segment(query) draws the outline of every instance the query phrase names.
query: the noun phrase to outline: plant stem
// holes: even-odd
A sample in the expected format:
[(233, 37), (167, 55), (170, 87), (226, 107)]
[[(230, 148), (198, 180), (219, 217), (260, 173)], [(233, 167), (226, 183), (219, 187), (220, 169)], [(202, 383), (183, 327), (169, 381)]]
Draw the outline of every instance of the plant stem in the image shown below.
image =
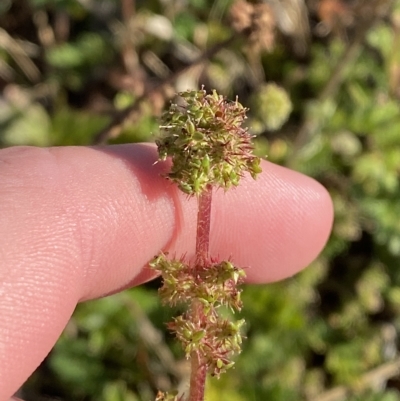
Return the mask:
[[(206, 384), (207, 368), (199, 352), (194, 350), (190, 356), (190, 388), (189, 397), (188, 401), (204, 401), (204, 392)], [(193, 302), (192, 309), (193, 313), (200, 315), (202, 314), (202, 306), (197, 302)]]
[(208, 263), (209, 257), (209, 239), (211, 216), (212, 187), (210, 184), (205, 191), (199, 195), (198, 204), (197, 228), (196, 245), (196, 267), (204, 267)]
[[(196, 242), (196, 258), (195, 269), (206, 267), (209, 260), (209, 240), (211, 216), (212, 190), (212, 186), (210, 184), (206, 190), (199, 196), (198, 203), (197, 231)], [(191, 365), (190, 388), (190, 392), (188, 401), (203, 401), (205, 388), (207, 369), (200, 353), (195, 351), (191, 355)], [(201, 303), (197, 301), (194, 301), (191, 307), (194, 321), (201, 321), (203, 317), (203, 307)]]

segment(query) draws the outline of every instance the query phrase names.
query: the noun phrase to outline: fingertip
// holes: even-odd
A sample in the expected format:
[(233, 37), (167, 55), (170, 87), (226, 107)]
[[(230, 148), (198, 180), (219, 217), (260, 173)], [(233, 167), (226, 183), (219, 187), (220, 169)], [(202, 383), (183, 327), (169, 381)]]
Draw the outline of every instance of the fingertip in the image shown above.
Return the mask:
[(333, 210), (331, 198), (325, 188), (313, 178), (263, 160), (263, 172), (255, 181), (250, 178), (243, 181), (239, 187), (227, 194), (217, 194), (214, 221), (218, 221), (214, 227), (212, 245), (213, 251), (226, 251), (218, 254), (223, 258), (231, 257), (238, 265), (247, 266), (248, 282), (262, 283), (280, 280), (293, 275), (310, 264), (320, 253), (329, 237), (333, 219)]

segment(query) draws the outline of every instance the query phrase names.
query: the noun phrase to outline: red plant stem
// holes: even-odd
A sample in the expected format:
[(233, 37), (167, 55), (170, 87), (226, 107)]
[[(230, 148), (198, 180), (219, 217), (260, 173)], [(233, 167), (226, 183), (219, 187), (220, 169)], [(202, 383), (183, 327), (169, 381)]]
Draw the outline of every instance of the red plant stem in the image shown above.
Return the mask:
[(193, 352), (190, 357), (191, 365), (190, 386), (190, 390), (189, 397), (188, 401), (204, 401), (205, 386), (206, 380), (207, 368), (202, 359), (201, 355), (197, 352)]
[[(197, 233), (196, 240), (196, 260), (195, 269), (206, 267), (209, 262), (209, 240), (210, 232), (212, 193), (212, 186), (208, 186), (205, 192), (200, 195), (198, 201)], [(207, 368), (200, 353), (195, 351), (191, 355), (191, 364), (190, 391), (188, 401), (203, 401), (204, 397), (207, 369)], [(194, 321), (198, 320), (202, 320), (203, 314), (203, 307), (201, 303), (194, 301), (192, 305), (192, 310)]]
[(196, 267), (205, 267), (209, 260), (209, 240), (211, 217), (212, 186), (209, 185), (205, 191), (199, 196), (198, 203), (197, 229), (196, 244)]

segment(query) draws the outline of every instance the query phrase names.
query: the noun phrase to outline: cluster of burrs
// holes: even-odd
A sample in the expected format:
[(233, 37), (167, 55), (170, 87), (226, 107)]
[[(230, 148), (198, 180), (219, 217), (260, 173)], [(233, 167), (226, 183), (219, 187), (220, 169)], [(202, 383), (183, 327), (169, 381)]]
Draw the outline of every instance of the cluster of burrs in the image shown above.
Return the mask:
[[(163, 281), (160, 295), (163, 302), (172, 306), (181, 305), (186, 306), (186, 311), (167, 325), (176, 335), (180, 341), (187, 357), (197, 361), (192, 365), (192, 370), (207, 371), (216, 377), (233, 366), (232, 355), (240, 352), (242, 340), (241, 329), (245, 320), (233, 322), (220, 314), (220, 308), (224, 307), (234, 312), (240, 311), (242, 304), (240, 297), (241, 291), (238, 287), (245, 278), (244, 270), (236, 267), (229, 261), (218, 262), (208, 256), (209, 231), (211, 214), (211, 196), (213, 188), (228, 188), (239, 184), (240, 179), (246, 171), (254, 178), (261, 172), (260, 159), (253, 155), (252, 135), (242, 125), (246, 117), (246, 109), (237, 101), (231, 102), (214, 92), (208, 94), (203, 89), (196, 91), (188, 91), (179, 94), (179, 102), (172, 104), (162, 117), (161, 136), (157, 143), (160, 161), (168, 157), (172, 158), (172, 167), (167, 177), (175, 183), (185, 194), (197, 196), (199, 204), (196, 247), (196, 259), (194, 263), (186, 263), (184, 259), (169, 260), (163, 252), (150, 262), (150, 266), (161, 274)], [(194, 371), (191, 381), (190, 401), (203, 400), (201, 394), (205, 387), (199, 384), (201, 373), (197, 379)], [(177, 396), (159, 393), (162, 400), (178, 400)]]
[(240, 297), (241, 291), (236, 287), (246, 278), (243, 269), (236, 268), (229, 260), (199, 268), (188, 265), (182, 260), (168, 260), (165, 254), (160, 254), (149, 265), (162, 274), (163, 285), (160, 289), (160, 296), (163, 301), (171, 306), (181, 305), (190, 307), (195, 302), (199, 302), (202, 307), (202, 313), (194, 319), (190, 308), (183, 314), (175, 318), (168, 326), (174, 333), (181, 343), (188, 359), (194, 351), (200, 352), (209, 372), (213, 375), (218, 376), (235, 364), (230, 359), (234, 353), (240, 352), (242, 339), (240, 329), (244, 323), (244, 320), (232, 322), (218, 314), (218, 309), (223, 305), (234, 311), (240, 311), (242, 304)]
[(171, 104), (170, 109), (163, 114), (161, 127), (162, 136), (156, 142), (161, 160), (165, 160), (169, 155), (172, 159), (172, 167), (168, 178), (175, 182), (182, 191), (188, 194), (200, 194), (210, 185), (227, 189), (232, 186), (237, 186), (244, 171), (247, 171), (254, 177), (261, 172), (260, 159), (253, 154), (252, 136), (242, 125), (246, 117), (246, 109), (237, 101), (231, 103), (215, 91), (208, 95), (204, 89), (197, 91), (188, 91), (179, 94), (182, 104)]

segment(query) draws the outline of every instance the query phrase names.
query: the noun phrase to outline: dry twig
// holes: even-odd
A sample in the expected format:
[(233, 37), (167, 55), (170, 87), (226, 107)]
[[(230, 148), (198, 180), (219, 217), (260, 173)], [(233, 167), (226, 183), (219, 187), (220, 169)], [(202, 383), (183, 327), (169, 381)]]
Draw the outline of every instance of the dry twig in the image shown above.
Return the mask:
[(161, 93), (169, 85), (176, 81), (178, 77), (192, 69), (208, 60), (218, 53), (219, 51), (228, 46), (235, 41), (238, 35), (232, 35), (231, 37), (215, 45), (204, 52), (190, 64), (184, 67), (168, 76), (161, 82), (157, 86), (147, 89), (134, 103), (118, 113), (108, 126), (95, 135), (93, 142), (95, 144), (105, 143), (108, 139), (117, 137), (120, 133), (127, 122), (132, 121), (139, 112), (140, 114), (140, 107), (141, 103), (153, 95)]
[(344, 386), (339, 386), (327, 391), (320, 395), (312, 401), (342, 401), (347, 399), (353, 394), (369, 389), (379, 387), (388, 380), (400, 374), (400, 356), (394, 360), (381, 365), (367, 373), (357, 380), (356, 386), (352, 387)]

